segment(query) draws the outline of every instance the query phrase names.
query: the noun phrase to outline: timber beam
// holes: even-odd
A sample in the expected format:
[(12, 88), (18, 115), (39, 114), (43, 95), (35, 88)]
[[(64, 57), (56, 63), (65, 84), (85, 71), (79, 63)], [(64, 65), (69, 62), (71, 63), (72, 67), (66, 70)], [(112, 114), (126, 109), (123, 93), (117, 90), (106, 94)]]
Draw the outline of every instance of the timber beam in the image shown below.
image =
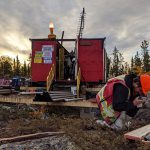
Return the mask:
[(94, 108), (98, 108), (98, 107), (97, 103), (92, 102), (88, 100), (71, 101), (69, 102), (45, 102), (33, 101), (33, 98), (22, 98), (18, 97), (14, 98), (15, 97), (11, 98), (13, 97), (1, 97), (0, 99), (0, 103), (9, 103), (24, 104), (38, 105), (42, 105), (55, 106), (63, 106), (78, 107), (85, 107)]

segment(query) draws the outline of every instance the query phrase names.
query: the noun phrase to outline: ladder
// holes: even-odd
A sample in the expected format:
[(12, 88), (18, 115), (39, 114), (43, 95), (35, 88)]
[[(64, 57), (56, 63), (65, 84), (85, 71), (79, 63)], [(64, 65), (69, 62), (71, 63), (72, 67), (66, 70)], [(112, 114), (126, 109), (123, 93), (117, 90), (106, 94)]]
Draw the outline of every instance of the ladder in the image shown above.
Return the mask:
[(54, 64), (53, 64), (49, 73), (47, 77), (47, 91), (49, 91), (54, 78), (55, 74), (55, 68)]

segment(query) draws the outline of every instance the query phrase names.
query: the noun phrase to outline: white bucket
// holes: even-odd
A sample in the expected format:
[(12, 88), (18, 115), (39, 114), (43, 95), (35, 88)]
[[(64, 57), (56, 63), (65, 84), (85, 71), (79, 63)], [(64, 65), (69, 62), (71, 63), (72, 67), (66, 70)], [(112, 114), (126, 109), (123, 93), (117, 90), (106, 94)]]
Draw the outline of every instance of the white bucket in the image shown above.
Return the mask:
[(73, 95), (77, 95), (77, 87), (75, 86), (71, 86), (71, 92)]

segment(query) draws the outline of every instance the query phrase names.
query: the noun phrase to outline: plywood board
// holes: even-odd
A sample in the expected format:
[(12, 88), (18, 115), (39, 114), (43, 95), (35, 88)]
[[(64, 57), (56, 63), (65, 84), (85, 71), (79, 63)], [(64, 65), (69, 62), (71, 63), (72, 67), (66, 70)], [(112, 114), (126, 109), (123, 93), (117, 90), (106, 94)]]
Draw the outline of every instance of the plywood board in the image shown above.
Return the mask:
[(58, 135), (57, 136), (65, 133), (63, 132), (40, 132), (42, 133), (38, 133), (25, 135), (18, 136), (6, 138), (0, 138), (0, 143), (7, 143), (18, 142), (28, 140), (36, 139), (50, 136), (54, 136)]
[(148, 125), (147, 125), (132, 131), (125, 134), (124, 133), (124, 137), (127, 139), (136, 140), (143, 140), (143, 137), (150, 132), (150, 124)]

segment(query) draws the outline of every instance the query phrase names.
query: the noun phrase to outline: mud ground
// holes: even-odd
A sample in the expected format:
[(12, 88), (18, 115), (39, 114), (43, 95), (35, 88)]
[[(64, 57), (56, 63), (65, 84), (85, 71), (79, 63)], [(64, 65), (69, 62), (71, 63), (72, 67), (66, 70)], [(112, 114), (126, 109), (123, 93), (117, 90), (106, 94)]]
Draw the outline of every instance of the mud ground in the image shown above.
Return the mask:
[[(126, 149), (135, 150), (146, 150), (150, 149), (150, 147), (140, 142), (128, 141), (124, 139), (123, 134), (129, 131), (150, 123), (150, 110), (148, 109), (140, 112), (134, 119), (132, 123), (132, 127), (128, 130), (120, 132), (115, 132), (110, 129), (102, 127), (95, 123), (96, 119), (81, 119), (79, 113), (79, 109), (74, 108), (58, 107), (48, 107), (44, 108), (44, 113), (39, 112), (40, 107), (38, 106), (7, 104), (0, 104), (0, 138), (11, 137), (15, 136), (47, 131), (51, 132), (52, 131), (62, 131), (66, 133), (61, 137), (54, 137), (46, 138), (45, 140), (41, 139), (41, 141), (37, 140), (20, 142), (21, 143), (15, 142), (17, 143), (7, 144), (1, 143), (0, 149), (9, 149), (13, 150), (28, 149), (38, 149), (42, 150), (51, 149), (53, 150), (58, 149), (68, 149), (72, 150), (76, 149), (87, 150), (128, 150)], [(55, 145), (49, 144), (49, 148), (46, 148), (48, 140), (54, 141)], [(42, 147), (38, 147), (38, 145), (42, 145)], [(18, 144), (21, 147), (17, 147)], [(64, 140), (66, 142), (61, 142)], [(64, 146), (64, 144), (68, 146)]]

